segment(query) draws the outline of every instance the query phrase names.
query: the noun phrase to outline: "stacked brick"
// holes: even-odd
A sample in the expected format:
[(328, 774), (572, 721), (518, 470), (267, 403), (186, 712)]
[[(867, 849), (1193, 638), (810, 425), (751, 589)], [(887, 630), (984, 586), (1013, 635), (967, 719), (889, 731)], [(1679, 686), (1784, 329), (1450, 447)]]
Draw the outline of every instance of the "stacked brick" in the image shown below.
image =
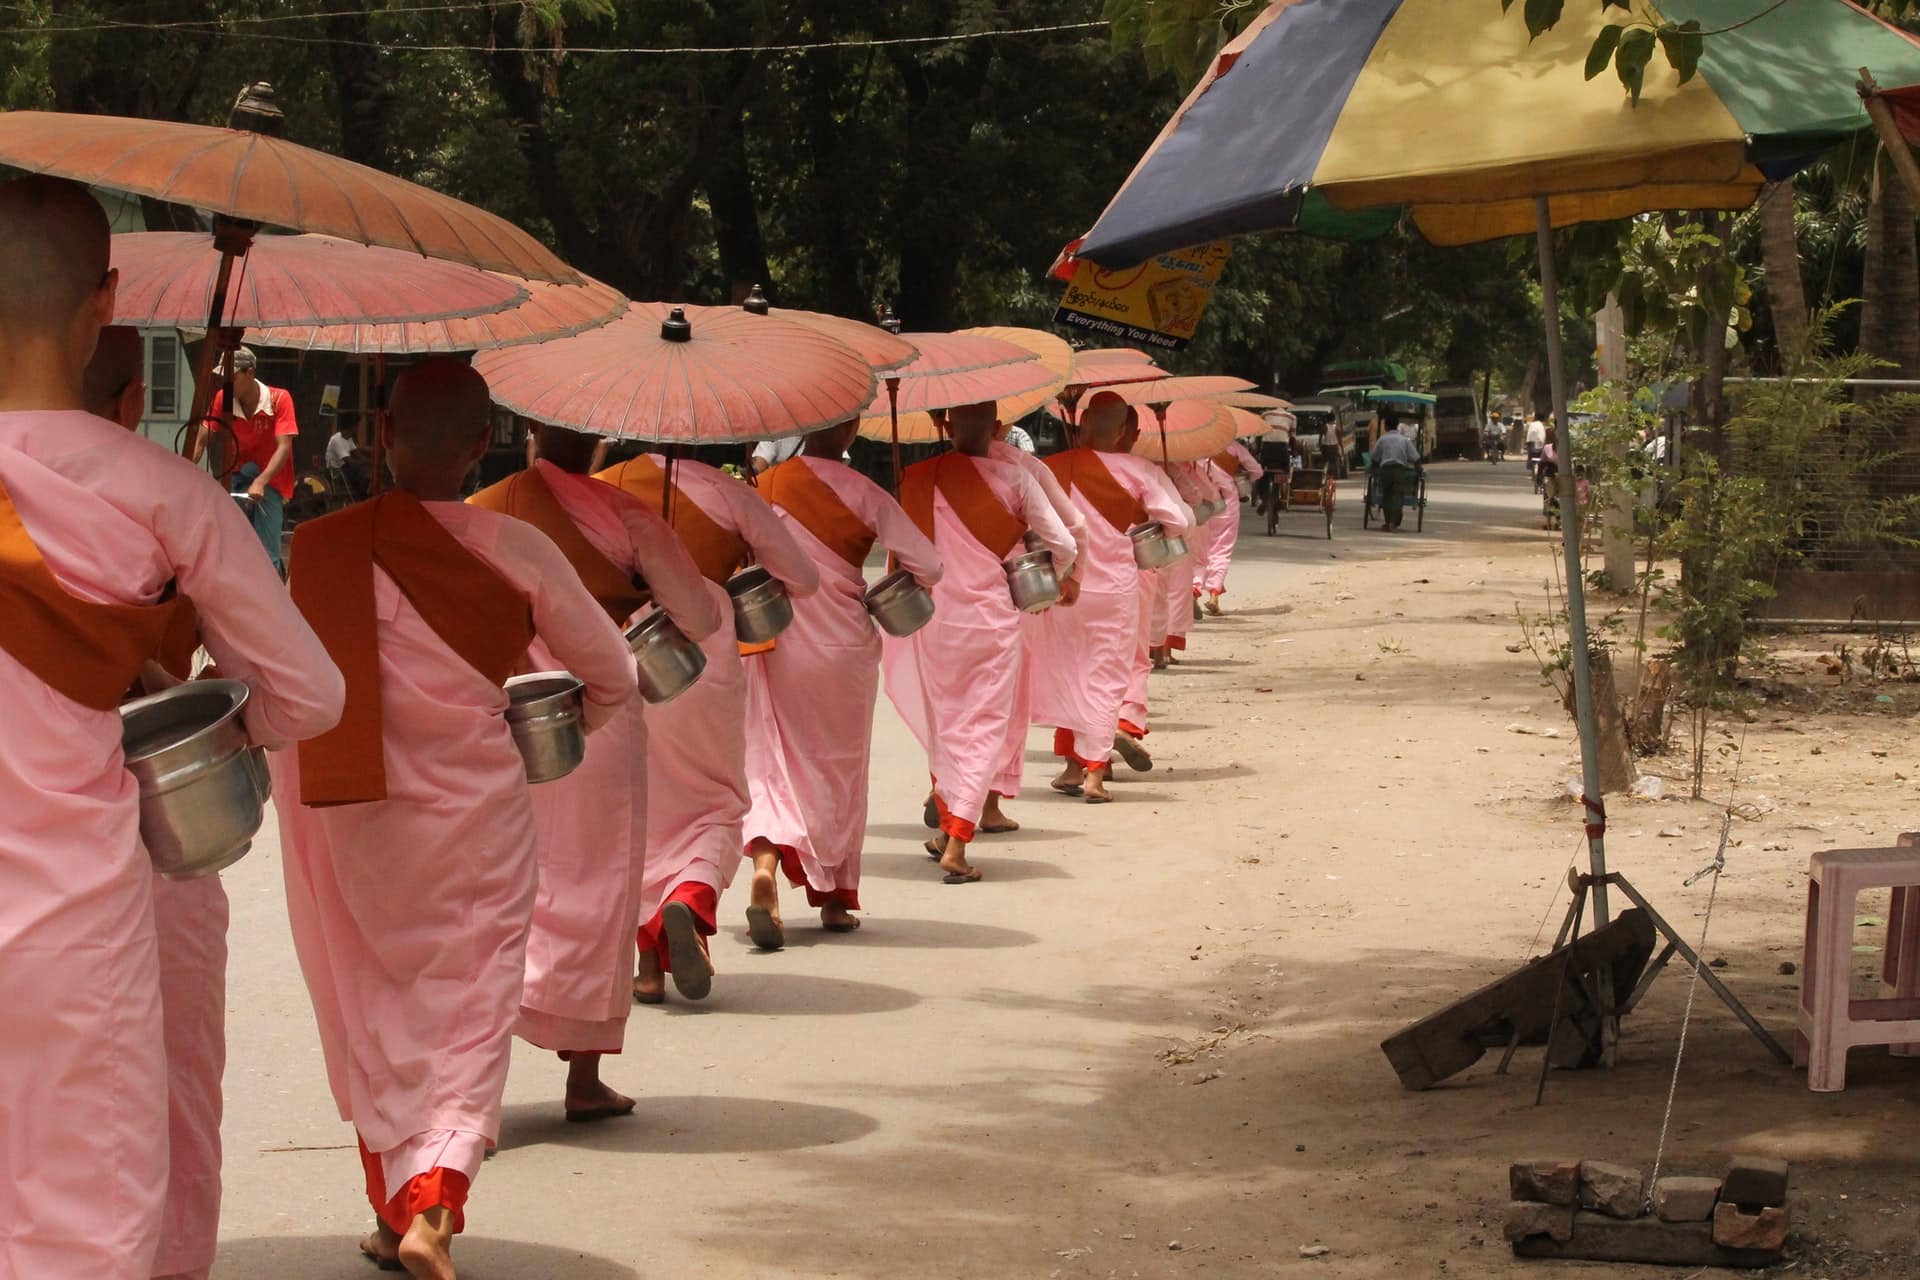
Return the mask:
[(1784, 1161), (1755, 1157), (1735, 1157), (1722, 1179), (1678, 1176), (1662, 1177), (1649, 1195), (1640, 1169), (1598, 1161), (1536, 1160), (1511, 1165), (1505, 1234), (1517, 1256), (1695, 1266), (1764, 1267), (1778, 1261), (1788, 1233), (1788, 1167)]

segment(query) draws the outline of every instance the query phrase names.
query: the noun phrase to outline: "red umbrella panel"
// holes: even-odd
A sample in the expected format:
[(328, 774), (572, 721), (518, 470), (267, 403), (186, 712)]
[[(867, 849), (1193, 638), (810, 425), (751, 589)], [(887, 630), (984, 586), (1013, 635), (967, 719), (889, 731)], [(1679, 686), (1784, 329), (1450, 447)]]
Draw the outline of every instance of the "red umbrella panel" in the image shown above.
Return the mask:
[[(286, 324), (331, 325), (359, 322), (389, 323), (467, 317), (514, 307), (529, 300), (528, 290), (515, 280), (467, 266), (391, 249), (370, 247), (323, 235), (258, 236), (243, 257), (237, 278), (230, 285), (224, 321), (233, 328)], [(141, 232), (113, 236), (112, 261), (119, 274), (114, 323), (143, 328), (191, 328), (204, 324), (214, 292), (220, 259), (209, 235), (201, 233)]]
[(360, 355), (423, 355), (473, 351), (557, 339), (606, 324), (625, 314), (630, 300), (612, 287), (590, 280), (582, 285), (562, 285), (533, 281), (519, 282), (528, 296), (519, 304), (488, 313), (401, 323), (280, 324), (248, 325), (250, 337), (263, 345), (302, 350), (332, 351)]
[(738, 307), (671, 306), (661, 303), (633, 303), (618, 321), (555, 341), (491, 349), (477, 354), (474, 365), (487, 379), (495, 401), (532, 420), (605, 436), (687, 444), (753, 440), (806, 433), (856, 418), (873, 397), (876, 375), (858, 353), (813, 327), (749, 313)]

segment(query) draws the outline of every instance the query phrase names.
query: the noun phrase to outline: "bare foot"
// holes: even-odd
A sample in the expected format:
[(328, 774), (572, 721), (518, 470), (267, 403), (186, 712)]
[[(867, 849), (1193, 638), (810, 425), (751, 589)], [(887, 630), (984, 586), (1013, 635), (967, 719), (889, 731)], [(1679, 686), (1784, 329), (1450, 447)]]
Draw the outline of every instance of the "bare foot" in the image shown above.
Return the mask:
[(1221, 616), (1222, 612), (1220, 604), (1221, 592), (1211, 592), (1204, 606), (1206, 613), (1215, 616)]
[(944, 855), (947, 839), (946, 835), (938, 835), (924, 842), (923, 847), (930, 858), (936, 861), (940, 860)]
[(564, 1097), (565, 1118), (572, 1123), (588, 1123), (631, 1114), (636, 1104), (635, 1100), (614, 1090), (602, 1081), (599, 1074), (601, 1055), (597, 1053), (576, 1053), (569, 1056), (569, 1072)]
[(657, 957), (651, 950), (640, 952), (637, 968), (632, 987), (634, 1001), (643, 1004), (662, 1004), (665, 999), (665, 976), (659, 965)]
[(1005, 815), (1000, 806), (1000, 796), (996, 793), (989, 793), (978, 828), (981, 832), (989, 834), (1009, 833), (1020, 829), (1019, 823)]
[(1165, 670), (1169, 664), (1170, 660), (1166, 648), (1158, 646), (1150, 647), (1151, 664), (1153, 670)]
[(1089, 804), (1103, 804), (1112, 802), (1112, 798), (1106, 789), (1106, 768), (1097, 768), (1087, 771), (1084, 793), (1085, 802)]
[(359, 1248), (363, 1255), (375, 1262), (382, 1270), (393, 1271), (401, 1269), (398, 1250), (402, 1238), (382, 1222), (376, 1221), (375, 1230), (360, 1242)]
[(838, 903), (829, 903), (821, 909), (821, 919), (822, 927), (829, 932), (848, 933), (857, 930), (862, 923), (845, 905)]
[(450, 1252), (453, 1235), (453, 1214), (450, 1208), (439, 1206), (424, 1211), (416, 1216), (398, 1246), (398, 1258), (408, 1274), (418, 1280), (457, 1280)]
[(1050, 782), (1051, 789), (1066, 795), (1080, 795), (1086, 775), (1084, 768), (1076, 762), (1070, 760), (1065, 762), (1061, 773)]
[(955, 837), (950, 837), (947, 843), (946, 850), (939, 863), (945, 882), (951, 884), (967, 883), (979, 880), (982, 874), (979, 869), (971, 865), (966, 858), (967, 843)]
[(763, 951), (778, 951), (784, 949), (784, 932), (779, 902), (777, 877), (778, 853), (755, 850), (749, 905), (746, 912), (749, 936), (756, 947)]

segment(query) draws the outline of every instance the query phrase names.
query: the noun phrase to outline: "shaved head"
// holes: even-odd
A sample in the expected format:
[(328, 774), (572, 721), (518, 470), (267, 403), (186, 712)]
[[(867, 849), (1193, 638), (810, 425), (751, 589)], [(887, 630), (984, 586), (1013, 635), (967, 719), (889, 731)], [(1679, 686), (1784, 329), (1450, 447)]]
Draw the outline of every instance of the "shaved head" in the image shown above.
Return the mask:
[(99, 288), (109, 268), (110, 238), (107, 214), (82, 186), (68, 181), (40, 176), (28, 176), (0, 185), (0, 328), (63, 326)]
[(997, 418), (997, 402), (988, 401), (952, 407), (947, 411), (949, 429), (955, 433), (972, 430), (991, 430)]
[(573, 474), (588, 474), (593, 468), (593, 462), (603, 442), (599, 436), (545, 423), (534, 425), (535, 456)]
[(108, 419), (130, 429), (138, 425), (137, 411), (132, 422), (127, 422), (124, 413), (129, 409), (127, 393), (141, 382), (144, 371), (144, 343), (138, 331), (128, 326), (110, 326), (101, 330), (94, 354), (85, 371), (83, 390), (86, 410), (96, 416)]
[(424, 459), (431, 457), (449, 458), (467, 455), (488, 427), (492, 401), (484, 378), (465, 363), (446, 357), (436, 357), (411, 367), (399, 376), (392, 390), (390, 409), (395, 446)]
[(1089, 447), (1109, 446), (1117, 442), (1125, 431), (1131, 412), (1130, 408), (1118, 395), (1103, 390), (1088, 400), (1080, 415), (1079, 426)]

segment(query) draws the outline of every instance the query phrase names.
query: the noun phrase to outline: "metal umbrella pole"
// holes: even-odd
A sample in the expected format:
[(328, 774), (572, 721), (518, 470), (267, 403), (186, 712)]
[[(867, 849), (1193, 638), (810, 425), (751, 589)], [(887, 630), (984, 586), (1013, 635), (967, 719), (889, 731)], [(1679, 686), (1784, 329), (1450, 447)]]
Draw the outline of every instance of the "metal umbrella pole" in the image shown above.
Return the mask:
[(1536, 197), (1537, 235), (1551, 394), (1560, 467), (1557, 482), (1560, 487), (1568, 633), (1575, 698), (1575, 715), (1582, 762), (1582, 786), (1591, 875), (1595, 876), (1593, 914), (1595, 928), (1604, 927), (1610, 920), (1606, 875), (1605, 816), (1599, 773), (1598, 732), (1581, 563), (1581, 524), (1578, 513), (1573, 450), (1567, 407), (1567, 388), (1559, 310), (1559, 293), (1549, 198)]
[(891, 445), (892, 456), (893, 494), (897, 498), (900, 492), (902, 468), (898, 427), (898, 397), (900, 382), (899, 376), (888, 376), (886, 382), (889, 404), (892, 440)]

